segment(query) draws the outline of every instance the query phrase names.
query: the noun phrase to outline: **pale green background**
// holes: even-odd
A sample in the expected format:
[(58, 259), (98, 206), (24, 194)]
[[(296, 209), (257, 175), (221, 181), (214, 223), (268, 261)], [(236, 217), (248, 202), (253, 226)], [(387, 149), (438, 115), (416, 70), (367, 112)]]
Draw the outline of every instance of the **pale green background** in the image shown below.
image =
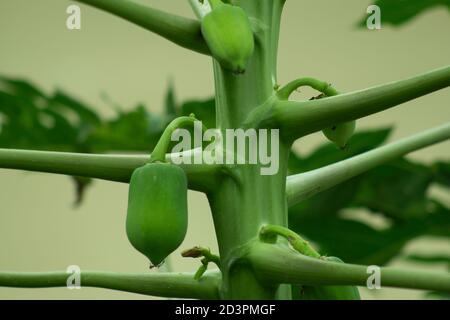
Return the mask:
[[(82, 31), (68, 31), (65, 26), (66, 8), (72, 2), (63, 0), (0, 0), (0, 74), (30, 79), (48, 91), (59, 87), (96, 106), (105, 116), (112, 115), (112, 109), (99, 98), (104, 91), (116, 102), (129, 108), (142, 101), (156, 111), (160, 110), (168, 79), (174, 77), (179, 101), (189, 98), (208, 97), (214, 91), (210, 59), (178, 47), (140, 28), (97, 10), (82, 6)], [(64, 270), (70, 264), (80, 265), (81, 269), (147, 272), (147, 260), (131, 248), (125, 236), (124, 223), (126, 208), (127, 185), (100, 181), (89, 191), (82, 207), (74, 211), (71, 206), (74, 196), (71, 180), (63, 176), (0, 170), (0, 270), (35, 271)], [(354, 90), (410, 76), (449, 64), (450, 50), (449, 32), (450, 22), (448, 10), (442, 9), (431, 10), (406, 26), (395, 30), (386, 26), (380, 32), (354, 28), (356, 21), (364, 15), (369, 1), (353, 0), (330, 1), (318, 0), (288, 0), (283, 20), (279, 59), (279, 79), (281, 84), (299, 76), (309, 75), (328, 80), (342, 91)], [(397, 108), (359, 121), (359, 128), (377, 127), (381, 125), (396, 124), (394, 140), (450, 120), (450, 89), (430, 95)], [(89, 288), (73, 292), (66, 289), (20, 289), (0, 288), (0, 299), (140, 298), (144, 296)], [(199, 245), (216, 247), (209, 210), (203, 194), (191, 193), (189, 198), (190, 226), (183, 248)], [(450, 252), (449, 244), (428, 239), (414, 242), (405, 249), (409, 252)], [(147, 0), (142, 2), (177, 13), (193, 16), (186, 0)], [(422, 160), (449, 159), (450, 143), (444, 143), (416, 153), (411, 157)], [(365, 298), (421, 298), (422, 292), (386, 289), (378, 293), (364, 292)], [(198, 266), (198, 262), (180, 259), (178, 249), (173, 256), (174, 270), (191, 271)], [(314, 134), (295, 145), (305, 152), (324, 140), (321, 134)], [(441, 190), (434, 190), (437, 195), (443, 195), (448, 205), (448, 196)], [(414, 266), (397, 260), (395, 264)], [(373, 221), (382, 225), (382, 217)], [(444, 270), (444, 265), (435, 268)]]

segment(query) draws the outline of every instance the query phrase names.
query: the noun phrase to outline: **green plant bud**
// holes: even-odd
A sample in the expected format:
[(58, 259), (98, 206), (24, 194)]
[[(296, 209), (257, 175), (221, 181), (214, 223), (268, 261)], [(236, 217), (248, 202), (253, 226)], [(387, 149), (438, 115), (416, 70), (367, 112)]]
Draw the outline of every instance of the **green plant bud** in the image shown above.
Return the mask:
[(335, 143), (339, 148), (344, 149), (355, 131), (356, 125), (356, 120), (332, 126), (331, 128), (327, 128), (322, 131), (325, 136), (331, 141)]
[(241, 73), (245, 72), (248, 60), (252, 56), (254, 49), (254, 38), (249, 19), (246, 13), (242, 8), (228, 4), (225, 4), (220, 1), (214, 0), (212, 11), (203, 18), (201, 24), (201, 28), (203, 36), (214, 58), (225, 68), (237, 73)]
[(153, 266), (159, 266), (167, 256), (179, 247), (185, 237), (187, 229), (187, 179), (184, 171), (179, 167), (166, 163), (149, 163), (135, 170), (132, 175), (129, 188), (128, 205), (126, 224), (126, 230), (129, 241), (141, 253), (148, 257)]

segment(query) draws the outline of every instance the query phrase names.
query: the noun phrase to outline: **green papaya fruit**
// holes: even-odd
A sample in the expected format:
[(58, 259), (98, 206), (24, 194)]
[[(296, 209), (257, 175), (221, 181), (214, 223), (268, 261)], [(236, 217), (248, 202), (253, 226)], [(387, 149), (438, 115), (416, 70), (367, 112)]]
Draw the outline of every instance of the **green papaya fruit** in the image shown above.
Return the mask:
[(325, 136), (331, 141), (335, 143), (339, 148), (344, 149), (355, 131), (356, 125), (356, 120), (332, 126), (331, 128), (327, 128), (322, 131)]
[(136, 250), (148, 257), (153, 267), (161, 264), (167, 256), (179, 247), (184, 239), (187, 229), (188, 216), (187, 203), (187, 179), (185, 173), (180, 167), (167, 163), (153, 162), (138, 168), (133, 172), (130, 182), (128, 200), (128, 208), (126, 222), (126, 232), (129, 240)]
[[(355, 286), (301, 286), (299, 294), (299, 298), (302, 300), (360, 300), (360, 296), (358, 288)], [(343, 261), (336, 257), (324, 257), (326, 260), (334, 262), (343, 263)]]
[(207, 14), (201, 21), (201, 28), (202, 34), (213, 56), (225, 69), (229, 69), (235, 73), (241, 73), (245, 72), (248, 60), (252, 56), (254, 49), (254, 36), (248, 16), (242, 8), (230, 4), (226, 4), (219, 0), (210, 0), (212, 7), (212, 11)]

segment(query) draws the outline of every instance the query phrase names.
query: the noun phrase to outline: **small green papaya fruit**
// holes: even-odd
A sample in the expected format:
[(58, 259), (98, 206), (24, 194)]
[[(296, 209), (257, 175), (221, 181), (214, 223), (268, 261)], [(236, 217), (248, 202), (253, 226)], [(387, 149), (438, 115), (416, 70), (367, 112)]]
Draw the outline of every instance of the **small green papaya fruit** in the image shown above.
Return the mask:
[[(300, 294), (299, 298), (302, 300), (361, 300), (358, 288), (355, 286), (302, 286), (300, 289)], [(343, 261), (336, 257), (324, 257), (326, 260), (334, 262), (343, 263)]]
[(213, 56), (224, 68), (232, 71), (237, 74), (245, 72), (248, 60), (252, 56), (254, 49), (254, 36), (248, 16), (242, 8), (230, 4), (226, 4), (219, 0), (210, 1), (213, 10), (207, 14), (201, 21), (201, 28), (202, 34)]
[(331, 141), (335, 143), (339, 148), (344, 149), (355, 131), (356, 125), (356, 121), (352, 121), (343, 123), (327, 128), (322, 131), (325, 136)]
[(180, 167), (167, 163), (156, 162), (147, 164), (135, 170), (132, 175), (129, 188), (127, 217), (126, 222), (126, 232), (129, 240), (136, 250), (148, 257), (153, 266), (159, 266), (167, 256), (180, 246), (186, 235), (188, 221), (187, 198), (187, 179), (185, 173)]

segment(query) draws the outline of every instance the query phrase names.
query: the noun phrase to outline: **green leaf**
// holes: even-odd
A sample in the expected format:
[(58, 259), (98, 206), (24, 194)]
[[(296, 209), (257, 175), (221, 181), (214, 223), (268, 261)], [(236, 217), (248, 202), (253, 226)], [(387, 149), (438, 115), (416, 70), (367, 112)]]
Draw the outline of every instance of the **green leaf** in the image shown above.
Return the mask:
[(148, 112), (144, 106), (140, 105), (133, 110), (126, 112), (120, 112), (114, 119), (104, 122), (93, 130), (89, 137), (89, 144), (95, 152), (122, 151), (139, 151), (149, 153), (156, 144), (164, 125), (159, 119), (153, 119), (153, 116)]
[(352, 206), (359, 207), (365, 207), (376, 213), (382, 213), (390, 218), (404, 220), (421, 217), (427, 214), (426, 202), (427, 191), (433, 181), (433, 175), (430, 169), (426, 166), (413, 163), (404, 159), (400, 159), (372, 170), (363, 175), (357, 195), (353, 201)]
[(391, 128), (384, 128), (382, 129), (357, 132), (349, 141), (347, 149), (341, 150), (331, 143), (326, 143), (315, 150), (309, 155), (304, 157), (296, 153), (292, 152), (289, 162), (290, 174), (303, 172), (319, 168), (354, 156), (370, 150), (380, 145), (386, 141), (391, 132)]
[(36, 86), (30, 82), (18, 79), (13, 79), (2, 76), (0, 76), (0, 89), (2, 86), (4, 91), (10, 92), (13, 96), (22, 97), (26, 98), (30, 100), (35, 100), (41, 98), (46, 99), (46, 96), (44, 92)]
[(426, 293), (426, 297), (432, 299), (450, 300), (450, 293), (446, 292), (433, 291)]
[[(431, 9), (438, 7), (445, 7), (450, 10), (450, 0), (377, 0), (374, 4), (380, 7), (382, 24), (389, 24), (395, 26), (399, 26), (409, 22), (414, 18), (423, 13)], [(359, 23), (359, 27), (366, 27), (366, 23), (367, 15)]]
[(215, 102), (215, 99), (209, 99), (205, 100), (199, 100), (189, 101), (182, 104), (181, 109), (182, 115), (187, 116), (191, 114), (195, 114), (196, 118), (202, 121), (204, 125), (208, 128), (216, 128)]
[(337, 218), (339, 217), (328, 216), (327, 219), (317, 219), (311, 218), (302, 220), (298, 226), (293, 226), (295, 231), (300, 233), (320, 246), (320, 254), (331, 256), (337, 256), (345, 261), (353, 263), (364, 263), (382, 265), (389, 261), (393, 257), (398, 254), (405, 244), (405, 242), (415, 235), (415, 233), (406, 234), (403, 232), (398, 234), (394, 232), (384, 232), (378, 231), (361, 222)]
[(100, 124), (101, 122), (100, 116), (95, 112), (94, 113), (94, 108), (90, 107), (76, 99), (61, 91), (57, 91), (50, 100), (50, 108), (64, 114), (71, 111), (77, 118), (78, 125), (83, 125), (90, 124), (94, 126)]
[(175, 91), (173, 81), (170, 81), (169, 84), (165, 99), (165, 114), (171, 117), (176, 117), (177, 113), (177, 107), (175, 95)]
[(318, 220), (324, 220), (334, 216), (342, 209), (350, 207), (350, 205), (358, 191), (360, 180), (359, 178), (355, 178), (350, 180), (328, 190), (322, 192), (297, 204), (289, 209), (289, 221), (294, 224), (298, 224), (297, 220), (308, 217), (312, 217)]
[[(450, 217), (449, 210), (439, 203), (428, 198), (429, 187), (436, 182), (446, 183), (447, 162), (439, 162), (430, 167), (403, 159), (399, 159), (377, 168), (306, 200), (289, 209), (289, 225), (291, 229), (302, 234), (320, 246), (321, 253), (338, 256), (352, 263), (385, 264), (400, 253), (407, 242), (426, 234), (444, 237), (450, 236)], [(302, 172), (321, 167), (374, 148), (383, 143), (388, 137), (391, 129), (387, 129), (359, 133), (352, 138), (348, 156), (330, 144), (319, 147), (308, 156), (293, 154), (290, 160), (289, 167), (291, 172)], [(341, 212), (348, 208), (361, 208), (370, 209), (369, 213), (384, 215), (392, 223), (387, 230), (376, 230), (364, 222), (341, 217)]]
[(75, 193), (76, 195), (74, 203), (74, 207), (79, 207), (82, 203), (84, 199), (84, 197), (88, 187), (92, 184), (93, 180), (93, 179), (90, 178), (73, 176), (74, 177), (71, 177), (74, 183), (75, 189)]
[(449, 265), (450, 268), (450, 256), (448, 255), (426, 255), (412, 254), (405, 257), (409, 260), (417, 262), (426, 263), (445, 263)]
[(450, 162), (437, 162), (432, 165), (432, 170), (434, 175), (434, 179), (436, 183), (442, 186), (449, 188), (450, 186)]

